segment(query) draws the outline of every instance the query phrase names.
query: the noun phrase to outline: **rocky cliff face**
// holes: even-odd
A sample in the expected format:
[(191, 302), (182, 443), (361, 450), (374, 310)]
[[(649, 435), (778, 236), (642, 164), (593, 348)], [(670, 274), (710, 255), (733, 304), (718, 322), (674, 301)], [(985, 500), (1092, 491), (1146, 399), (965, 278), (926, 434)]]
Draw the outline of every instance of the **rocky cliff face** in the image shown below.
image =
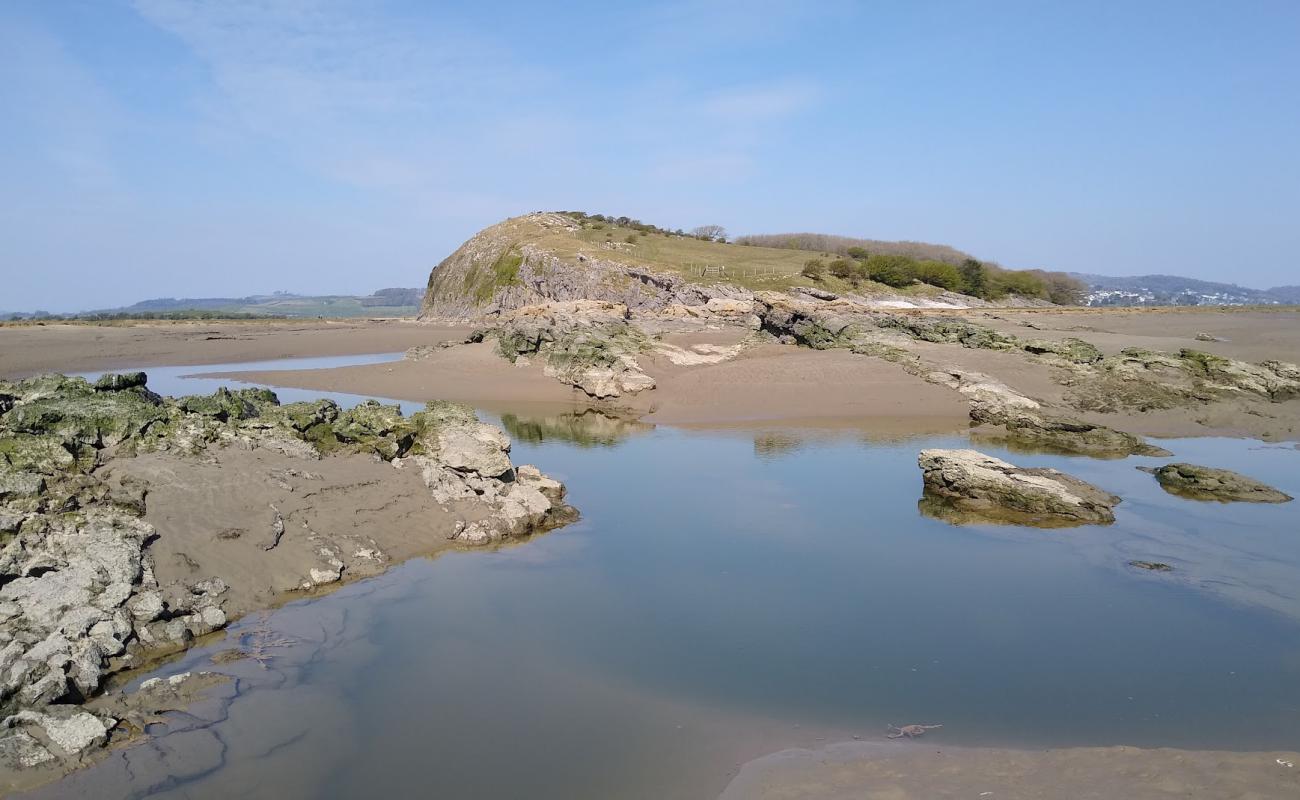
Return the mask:
[(436, 267), (431, 274), (419, 318), (444, 323), (475, 321), (527, 306), (558, 301), (593, 300), (622, 304), (633, 311), (659, 311), (671, 305), (702, 306), (714, 298), (748, 299), (750, 292), (736, 287), (694, 285), (675, 275), (658, 273), (639, 266), (620, 262), (615, 256), (599, 257), (581, 253), (565, 254), (540, 243), (548, 234), (572, 232), (579, 228), (573, 219), (560, 214), (540, 213), (513, 218), (480, 231)]

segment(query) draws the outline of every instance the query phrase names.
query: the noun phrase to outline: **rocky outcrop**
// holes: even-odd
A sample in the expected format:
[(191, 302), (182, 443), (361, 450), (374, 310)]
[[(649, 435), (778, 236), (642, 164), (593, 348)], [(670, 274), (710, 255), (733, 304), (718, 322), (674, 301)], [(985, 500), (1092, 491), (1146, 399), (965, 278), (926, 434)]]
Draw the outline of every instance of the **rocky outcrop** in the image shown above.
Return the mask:
[(923, 473), (925, 493), (931, 499), (937, 499), (956, 509), (990, 521), (1045, 525), (1107, 524), (1114, 521), (1113, 509), (1120, 499), (1084, 481), (1053, 469), (1023, 468), (973, 450), (932, 450), (920, 452), (918, 463)]
[(1116, 355), (1077, 370), (1070, 378), (1071, 391), (1068, 399), (1077, 408), (1090, 411), (1112, 412), (1127, 409), (1146, 411), (1171, 408), (1183, 405), (1244, 397), (1261, 399), (1270, 402), (1284, 402), (1300, 395), (1300, 366), (1278, 361), (1267, 361), (1255, 364), (1188, 349), (1180, 350), (1177, 355), (1136, 348), (1127, 348)]
[(1292, 501), (1292, 497), (1266, 484), (1228, 470), (1207, 467), (1184, 463), (1174, 463), (1155, 468), (1139, 468), (1154, 475), (1162, 487), (1172, 494), (1192, 499), (1228, 502), (1281, 503)]
[(546, 373), (596, 399), (610, 399), (654, 388), (655, 382), (641, 370), (637, 357), (650, 348), (649, 339), (635, 326), (628, 323), (628, 307), (619, 304), (594, 301), (574, 301), (521, 308), (507, 315), (494, 327), (477, 332), (474, 339), (496, 339), (498, 352), (513, 363), (526, 365), (537, 359), (543, 364)]
[[(214, 566), (192, 562), (193, 577), (165, 584), (156, 578), (149, 545), (168, 534), (143, 520), (148, 500), (146, 487), (100, 468), (113, 459), (149, 452), (171, 452), (204, 460), (214, 447), (262, 448), (309, 461), (337, 454), (364, 454), (399, 467), (416, 462), (434, 501), (454, 509), (465, 520), (455, 537), (466, 545), (482, 545), (563, 525), (576, 515), (564, 502), (565, 488), (533, 467), (512, 465), (509, 438), (499, 429), (479, 422), (468, 407), (436, 402), (406, 417), (397, 406), (368, 401), (345, 411), (329, 400), (281, 405), (272, 391), (247, 389), (172, 400), (149, 392), (144, 374), (108, 375), (92, 385), (83, 379), (49, 375), (0, 386), (5, 402), (0, 417), (0, 721), (0, 759), (17, 767), (34, 766), (99, 745), (114, 722), (70, 707), (96, 694), (108, 673), (182, 647), (229, 622), (222, 600), (235, 576), (214, 574)], [(340, 581), (344, 564), (332, 555), (310, 570), (304, 588)], [(285, 530), (278, 513), (265, 549), (274, 549)], [(221, 538), (221, 520), (213, 520), (213, 537)]]
[(1134, 435), (1067, 416), (1040, 412), (1023, 407), (984, 399), (972, 401), (970, 412), (972, 421), (978, 425), (1001, 427), (1002, 432), (999, 440), (1011, 445), (1031, 445), (1037, 448), (1068, 454), (1089, 456), (1097, 458), (1122, 458), (1130, 455), (1163, 456), (1171, 455), (1168, 451), (1150, 444)]
[(727, 314), (738, 313), (730, 307), (706, 308), (711, 300), (748, 301), (751, 293), (738, 287), (697, 285), (677, 275), (618, 259), (616, 250), (575, 247), (576, 240), (570, 235), (581, 228), (573, 218), (559, 213), (538, 213), (510, 219), (480, 231), (432, 270), (420, 315), (421, 319), (449, 323), (480, 322), (520, 308), (553, 302), (588, 300), (616, 303), (638, 312), (659, 312), (674, 306)]

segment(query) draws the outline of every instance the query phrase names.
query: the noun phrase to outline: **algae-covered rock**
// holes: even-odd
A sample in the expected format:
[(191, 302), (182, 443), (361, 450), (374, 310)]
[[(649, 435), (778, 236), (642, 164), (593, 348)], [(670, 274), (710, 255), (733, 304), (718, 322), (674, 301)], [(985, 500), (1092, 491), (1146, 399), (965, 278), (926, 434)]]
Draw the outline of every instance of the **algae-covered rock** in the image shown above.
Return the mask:
[(1011, 350), (1017, 346), (1019, 340), (1013, 336), (1001, 333), (991, 328), (956, 319), (934, 319), (897, 315), (886, 315), (879, 318), (877, 323), (880, 327), (898, 330), (913, 338), (934, 343), (958, 343), (964, 347), (978, 349)]
[(13, 498), (27, 498), (39, 495), (45, 489), (45, 482), (42, 476), (10, 467), (6, 464), (0, 464), (0, 500), (5, 500)]
[(649, 340), (642, 331), (626, 321), (626, 307), (617, 304), (582, 302), (521, 309), (494, 329), (482, 332), (481, 336), (495, 336), (499, 353), (514, 364), (523, 356), (543, 358), (547, 374), (598, 399), (613, 398), (654, 388), (654, 381), (641, 371), (636, 357), (649, 349)]
[(408, 450), (415, 436), (415, 425), (404, 417), (399, 406), (395, 404), (382, 404), (375, 400), (368, 400), (340, 414), (330, 427), (337, 440), (348, 449), (359, 452), (372, 452), (387, 460), (399, 457)]
[(1274, 402), (1281, 402), (1300, 395), (1300, 368), (1293, 364), (1275, 361), (1267, 361), (1260, 364), (1253, 364), (1186, 348), (1180, 351), (1179, 358), (1193, 375), (1206, 381), (1213, 387), (1242, 391), (1260, 395)]
[(1030, 340), (1023, 343), (1022, 348), (1027, 352), (1038, 355), (1052, 355), (1063, 359), (1073, 364), (1093, 364), (1101, 361), (1104, 355), (1098, 348), (1085, 340), (1071, 337), (1060, 341), (1039, 339)]
[(249, 388), (234, 390), (222, 387), (212, 394), (204, 396), (200, 395), (183, 397), (177, 400), (179, 407), (186, 412), (212, 418), (222, 422), (243, 420), (257, 417), (263, 405), (278, 405), (278, 398), (270, 390)]
[(1031, 445), (1058, 452), (1104, 458), (1118, 458), (1130, 455), (1167, 456), (1169, 452), (1146, 442), (1135, 435), (1070, 417), (1043, 412), (1023, 407), (977, 400), (971, 402), (970, 413), (972, 421), (981, 425), (1002, 426), (1008, 443)]
[(50, 475), (56, 474), (75, 469), (78, 463), (76, 456), (65, 447), (62, 438), (55, 436), (20, 433), (5, 435), (0, 434), (0, 462), (6, 463), (14, 469)]
[(51, 376), (43, 376), (35, 391), (23, 397), (3, 418), (3, 426), (12, 432), (56, 436), (72, 450), (109, 447), (142, 434), (152, 426), (166, 420), (167, 414), (159, 398), (142, 388), (110, 392), (96, 392), (82, 379), (65, 379), (61, 382), (43, 380)]
[(1153, 474), (1164, 489), (1173, 494), (1192, 499), (1229, 502), (1281, 503), (1291, 501), (1292, 497), (1266, 484), (1231, 471), (1184, 463), (1174, 463), (1155, 468), (1138, 468)]
[(93, 387), (96, 391), (120, 391), (133, 388), (145, 387), (147, 383), (147, 377), (146, 373), (138, 371), (129, 373), (107, 373), (101, 376), (95, 383)]
[(1121, 499), (1084, 481), (1053, 469), (1023, 468), (973, 450), (932, 450), (920, 452), (918, 463), (923, 472), (925, 491), (931, 498), (941, 498), (958, 510), (992, 521), (1044, 525), (1106, 524), (1114, 521), (1113, 508)]

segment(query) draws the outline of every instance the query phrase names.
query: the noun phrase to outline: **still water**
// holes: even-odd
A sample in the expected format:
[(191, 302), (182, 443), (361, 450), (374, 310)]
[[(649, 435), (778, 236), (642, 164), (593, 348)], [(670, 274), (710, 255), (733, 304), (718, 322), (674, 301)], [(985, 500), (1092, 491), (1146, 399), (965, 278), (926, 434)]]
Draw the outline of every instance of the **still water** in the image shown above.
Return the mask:
[[(886, 723), (944, 723), (926, 744), (1057, 746), (1121, 744), (1226, 749), (1300, 748), (1300, 503), (1271, 506), (1203, 503), (1172, 497), (1135, 466), (1169, 462), (1139, 457), (1110, 461), (985, 450), (1020, 464), (1061, 468), (1123, 497), (1114, 526), (1045, 531), (1005, 526), (954, 526), (918, 513), (920, 448), (968, 446), (966, 437), (879, 438), (864, 429), (701, 432), (623, 423), (591, 415), (487, 418), (515, 432), (514, 462), (533, 463), (567, 483), (581, 522), (510, 548), (414, 560), (322, 598), (302, 601), (233, 627), (229, 639), (280, 641), (268, 668), (245, 661), (213, 667), (208, 658), (231, 640), (194, 651), (161, 673), (214, 668), (239, 676), (234, 699), (198, 724), (180, 719), (153, 771), (115, 759), (40, 793), (191, 797), (697, 797), (717, 795), (740, 762), (773, 750), (854, 736), (880, 738)], [(1238, 470), (1300, 497), (1300, 450), (1240, 439), (1162, 440), (1177, 459)], [(211, 390), (179, 377), (154, 369), (149, 385), (168, 394)], [(1173, 573), (1153, 574), (1126, 566), (1133, 558), (1170, 563)]]

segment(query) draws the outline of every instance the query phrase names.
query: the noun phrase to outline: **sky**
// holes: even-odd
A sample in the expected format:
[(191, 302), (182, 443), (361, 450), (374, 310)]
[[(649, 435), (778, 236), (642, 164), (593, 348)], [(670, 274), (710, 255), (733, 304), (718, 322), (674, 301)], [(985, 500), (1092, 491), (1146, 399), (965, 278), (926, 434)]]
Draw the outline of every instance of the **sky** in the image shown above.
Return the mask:
[(1113, 274), (1170, 273), (1259, 287), (1300, 283), (1300, 3), (1289, 0), (1111, 2), (681, 0), (667, 3), (368, 0), (0, 0), (0, 309), (67, 311), (123, 305), (152, 296), (226, 296), (268, 292), (363, 293), (386, 286), (423, 286), (430, 269), (474, 232), (505, 217), (542, 209), (626, 215), (671, 228), (719, 223), (735, 234), (802, 231), (945, 243), (1008, 266)]

